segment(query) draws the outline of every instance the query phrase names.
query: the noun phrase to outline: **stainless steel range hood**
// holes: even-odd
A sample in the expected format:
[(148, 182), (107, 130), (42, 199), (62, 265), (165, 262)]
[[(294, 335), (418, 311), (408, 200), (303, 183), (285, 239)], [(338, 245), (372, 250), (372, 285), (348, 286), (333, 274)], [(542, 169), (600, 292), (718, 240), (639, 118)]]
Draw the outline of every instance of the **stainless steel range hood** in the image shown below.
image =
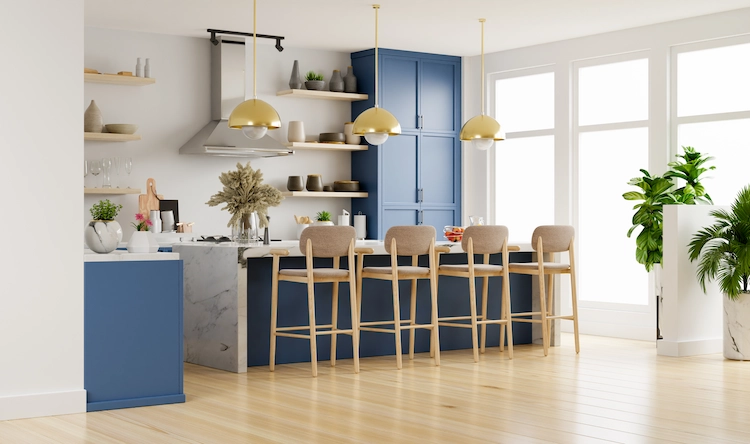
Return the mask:
[(185, 144), (179, 150), (180, 154), (192, 154), (237, 157), (275, 157), (293, 155), (294, 151), (267, 135), (258, 140), (252, 140), (244, 136), (242, 131), (228, 128), (228, 118), (234, 108), (244, 100), (245, 46), (227, 38), (219, 38), (219, 45), (211, 45), (211, 121)]

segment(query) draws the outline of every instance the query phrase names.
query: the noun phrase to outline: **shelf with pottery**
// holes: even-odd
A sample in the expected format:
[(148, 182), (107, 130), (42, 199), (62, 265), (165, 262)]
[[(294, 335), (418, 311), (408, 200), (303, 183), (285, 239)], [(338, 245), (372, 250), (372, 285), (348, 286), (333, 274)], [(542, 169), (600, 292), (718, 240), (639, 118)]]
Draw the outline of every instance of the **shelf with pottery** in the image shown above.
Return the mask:
[(84, 73), (84, 82), (110, 84), (136, 86), (144, 86), (154, 84), (157, 79), (132, 76), (109, 74), (104, 74)]
[(337, 92), (318, 90), (291, 89), (289, 90), (278, 91), (276, 95), (281, 96), (301, 98), (347, 101), (354, 101), (367, 100), (369, 95), (365, 94)]
[(115, 142), (124, 142), (141, 140), (141, 135), (135, 134), (102, 133), (88, 132), (84, 132), (84, 140), (87, 141)]
[(329, 143), (307, 142), (293, 142), (285, 144), (285, 145), (296, 150), (318, 150), (341, 151), (364, 151), (368, 150), (368, 145), (357, 145), (349, 144)]
[(282, 191), (282, 196), (287, 197), (330, 197), (353, 198), (364, 198), (368, 197), (368, 192), (348, 192), (326, 191)]
[(141, 194), (141, 189), (125, 188), (84, 188), (84, 194), (99, 195), (118, 195), (137, 194)]

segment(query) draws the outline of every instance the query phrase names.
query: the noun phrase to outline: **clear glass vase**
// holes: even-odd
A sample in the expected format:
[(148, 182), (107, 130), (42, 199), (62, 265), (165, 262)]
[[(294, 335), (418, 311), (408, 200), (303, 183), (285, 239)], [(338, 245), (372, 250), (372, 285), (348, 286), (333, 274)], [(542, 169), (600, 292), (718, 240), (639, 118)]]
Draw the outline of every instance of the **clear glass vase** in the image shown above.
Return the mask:
[(252, 243), (257, 243), (259, 239), (258, 226), (258, 217), (256, 212), (243, 214), (232, 227), (232, 240), (240, 244), (245, 245)]

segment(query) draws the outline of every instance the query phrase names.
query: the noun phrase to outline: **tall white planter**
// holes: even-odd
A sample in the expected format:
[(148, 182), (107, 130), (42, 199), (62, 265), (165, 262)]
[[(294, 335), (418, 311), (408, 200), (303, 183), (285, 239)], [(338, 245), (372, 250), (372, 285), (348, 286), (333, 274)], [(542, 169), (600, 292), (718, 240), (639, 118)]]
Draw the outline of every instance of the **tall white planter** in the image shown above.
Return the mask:
[(732, 300), (724, 295), (724, 311), (723, 354), (726, 359), (739, 360), (744, 360), (750, 357), (750, 294), (740, 294), (737, 300)]
[(117, 247), (123, 236), (122, 229), (119, 223), (113, 220), (109, 221), (101, 220), (91, 220), (85, 229), (85, 241), (88, 248), (97, 253), (105, 254), (114, 251)]

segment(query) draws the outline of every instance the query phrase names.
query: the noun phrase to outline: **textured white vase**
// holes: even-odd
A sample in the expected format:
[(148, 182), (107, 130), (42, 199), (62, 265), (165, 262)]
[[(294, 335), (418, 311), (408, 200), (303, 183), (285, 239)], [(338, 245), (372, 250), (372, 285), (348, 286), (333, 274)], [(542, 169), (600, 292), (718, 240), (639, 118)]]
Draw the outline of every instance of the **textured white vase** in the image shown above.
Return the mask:
[(750, 358), (750, 294), (740, 294), (737, 300), (732, 300), (724, 295), (724, 311), (723, 354), (726, 359), (739, 360), (745, 360)]
[(86, 110), (84, 114), (84, 132), (101, 133), (103, 130), (103, 117), (101, 112), (93, 99), (89, 106)]
[(91, 220), (85, 229), (85, 241), (88, 248), (94, 252), (104, 254), (109, 253), (115, 250), (122, 239), (122, 229), (119, 223), (113, 220), (109, 221), (99, 220)]
[(127, 245), (127, 251), (130, 253), (154, 253), (158, 252), (159, 245), (152, 233), (148, 231), (137, 231), (133, 233)]
[(353, 122), (347, 122), (344, 126), (344, 132), (347, 144), (354, 145), (359, 145), (361, 142), (361, 136), (353, 134)]
[(290, 121), (288, 124), (288, 140), (290, 143), (297, 142), (305, 142), (305, 136), (304, 125), (302, 121)]
[(306, 228), (310, 226), (310, 224), (297, 224), (297, 239), (300, 239), (302, 231)]

